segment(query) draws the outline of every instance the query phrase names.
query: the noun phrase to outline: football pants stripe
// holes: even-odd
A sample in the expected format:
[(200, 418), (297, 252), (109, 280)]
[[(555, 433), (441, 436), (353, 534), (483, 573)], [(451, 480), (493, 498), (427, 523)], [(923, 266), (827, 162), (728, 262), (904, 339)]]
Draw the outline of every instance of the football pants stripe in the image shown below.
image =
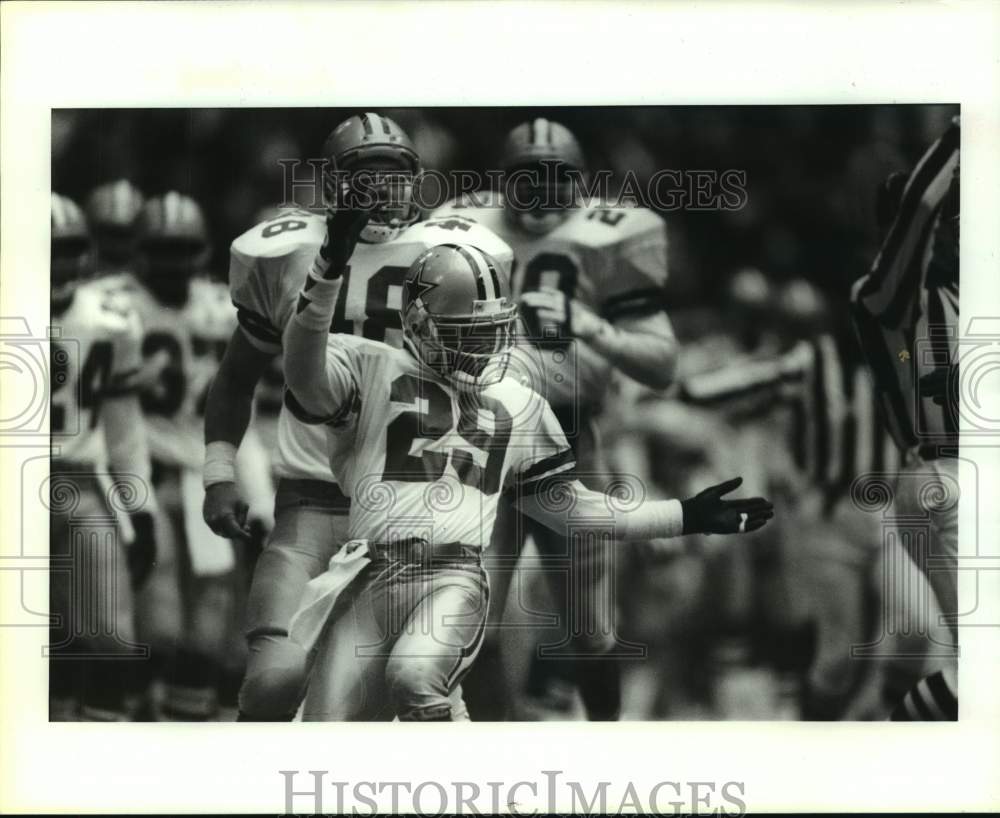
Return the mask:
[(482, 616), (476, 633), (468, 645), (464, 646), (457, 658), (454, 666), (447, 676), (447, 687), (450, 693), (456, 688), (459, 682), (471, 666), (483, 643), (490, 601), (490, 588), (487, 573), (482, 571), (482, 581), (484, 585)]

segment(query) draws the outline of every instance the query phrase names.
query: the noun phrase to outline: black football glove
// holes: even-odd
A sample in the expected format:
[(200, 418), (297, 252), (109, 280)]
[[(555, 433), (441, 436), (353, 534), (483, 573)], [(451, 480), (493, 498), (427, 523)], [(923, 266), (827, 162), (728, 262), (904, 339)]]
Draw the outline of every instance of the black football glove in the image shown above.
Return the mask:
[(325, 279), (331, 280), (341, 277), (353, 253), (361, 232), (368, 223), (371, 214), (369, 210), (348, 209), (339, 209), (332, 213), (328, 213), (326, 221), (327, 234), (319, 253), (326, 266), (323, 275)]
[(155, 565), (157, 550), (153, 518), (149, 512), (137, 512), (130, 515), (130, 521), (134, 531), (134, 539), (127, 551), (127, 563), (132, 590), (136, 591), (140, 590), (149, 578)]
[(730, 534), (751, 532), (760, 528), (773, 516), (773, 505), (763, 497), (729, 500), (723, 500), (722, 497), (739, 487), (743, 481), (741, 476), (706, 489), (691, 498), (681, 502), (683, 513), (683, 534), (704, 533)]

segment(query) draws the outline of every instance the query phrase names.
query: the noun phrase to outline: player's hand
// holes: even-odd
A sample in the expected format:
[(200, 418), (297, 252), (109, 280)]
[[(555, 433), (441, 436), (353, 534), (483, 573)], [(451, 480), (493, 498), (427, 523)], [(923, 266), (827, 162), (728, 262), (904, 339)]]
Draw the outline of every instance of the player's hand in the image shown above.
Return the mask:
[(587, 340), (600, 333), (603, 323), (600, 318), (578, 300), (570, 298), (558, 288), (544, 287), (537, 290), (523, 293), (520, 302), (526, 314), (533, 317), (527, 320), (534, 324), (533, 328), (542, 339), (575, 337)]
[(773, 504), (761, 497), (744, 499), (722, 500), (723, 496), (738, 488), (743, 481), (741, 476), (706, 489), (700, 492), (692, 498), (682, 501), (683, 517), (683, 534), (702, 533), (732, 534), (750, 532), (761, 528), (773, 515)]
[(227, 481), (210, 485), (206, 490), (203, 506), (203, 516), (206, 523), (216, 535), (231, 539), (249, 541), (252, 535), (247, 523), (248, 505), (240, 494), (234, 482)]
[(325, 264), (323, 275), (325, 279), (332, 280), (340, 277), (353, 253), (361, 232), (367, 224), (371, 214), (371, 210), (355, 209), (339, 209), (327, 215), (326, 223), (327, 231), (325, 239), (320, 251), (320, 256)]
[(267, 522), (259, 517), (251, 517), (248, 523), (250, 535), (244, 546), (244, 555), (246, 560), (248, 576), (252, 576), (257, 562), (265, 546), (270, 533), (271, 527)]
[(130, 520), (134, 533), (134, 539), (127, 549), (127, 563), (132, 591), (139, 591), (150, 577), (155, 563), (157, 550), (156, 545), (154, 523), (152, 515), (147, 512), (136, 512), (130, 515)]

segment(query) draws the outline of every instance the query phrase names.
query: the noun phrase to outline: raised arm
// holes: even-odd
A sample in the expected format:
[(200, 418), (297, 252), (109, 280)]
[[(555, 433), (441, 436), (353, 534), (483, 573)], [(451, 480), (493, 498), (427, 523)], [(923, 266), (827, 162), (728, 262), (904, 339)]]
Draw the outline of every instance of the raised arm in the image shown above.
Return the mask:
[(630, 508), (621, 508), (622, 502), (603, 493), (589, 490), (577, 479), (557, 475), (547, 479), (534, 491), (517, 499), (520, 510), (558, 533), (569, 534), (581, 527), (574, 519), (586, 519), (588, 526), (599, 527), (602, 521), (613, 530), (617, 542), (666, 538), (696, 533), (736, 534), (753, 531), (763, 526), (773, 515), (773, 504), (762, 498), (723, 500), (723, 496), (742, 485), (742, 478), (738, 477), (709, 488), (686, 500), (647, 501)]
[(340, 367), (327, 367), (327, 344), (336, 301), (341, 284), (341, 279), (359, 236), (368, 219), (368, 213), (342, 210), (328, 217), (326, 239), (313, 262), (284, 335), (284, 373), (290, 393), (290, 405), (297, 416), (308, 422), (323, 422), (337, 416), (352, 400), (355, 386), (351, 373)]

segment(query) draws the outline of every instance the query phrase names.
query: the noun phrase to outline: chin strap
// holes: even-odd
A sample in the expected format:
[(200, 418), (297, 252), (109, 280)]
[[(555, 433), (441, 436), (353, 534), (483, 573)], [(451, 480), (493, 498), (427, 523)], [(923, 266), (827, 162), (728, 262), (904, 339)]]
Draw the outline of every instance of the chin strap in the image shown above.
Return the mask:
[(381, 224), (374, 224), (370, 222), (362, 229), (359, 238), (360, 242), (371, 244), (380, 244), (387, 243), (397, 238), (404, 228), (403, 226), (393, 227)]

